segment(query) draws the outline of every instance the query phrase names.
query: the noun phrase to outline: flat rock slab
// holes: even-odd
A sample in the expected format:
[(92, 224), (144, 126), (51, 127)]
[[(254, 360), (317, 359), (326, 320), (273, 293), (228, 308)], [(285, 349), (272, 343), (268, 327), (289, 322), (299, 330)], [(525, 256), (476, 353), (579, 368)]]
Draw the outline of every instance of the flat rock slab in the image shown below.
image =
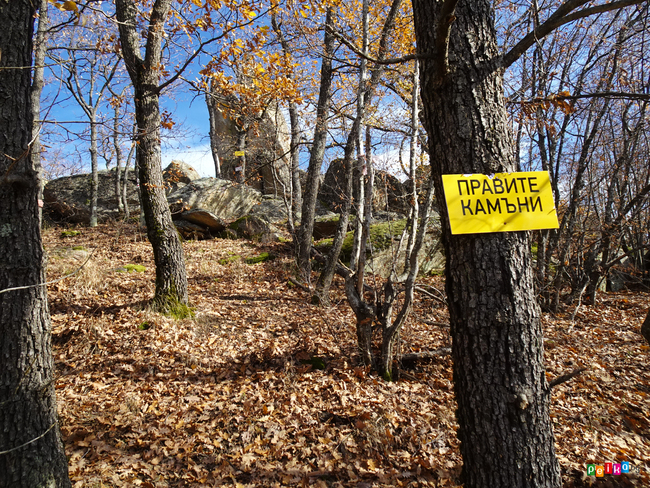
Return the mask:
[(168, 201), (173, 212), (181, 208), (185, 210), (195, 209), (206, 210), (224, 220), (231, 220), (239, 218), (249, 213), (254, 206), (262, 201), (262, 196), (260, 192), (244, 185), (238, 184), (231, 181), (212, 178), (201, 178), (192, 182), (168, 195)]
[(200, 209), (191, 210), (182, 212), (179, 216), (182, 220), (208, 228), (212, 234), (222, 232), (226, 227), (225, 222), (208, 210)]

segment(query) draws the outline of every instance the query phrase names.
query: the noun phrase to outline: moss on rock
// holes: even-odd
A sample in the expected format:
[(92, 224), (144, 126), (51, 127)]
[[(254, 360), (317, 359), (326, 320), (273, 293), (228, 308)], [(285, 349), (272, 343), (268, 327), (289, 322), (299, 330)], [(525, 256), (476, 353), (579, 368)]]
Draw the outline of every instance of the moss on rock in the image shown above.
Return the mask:
[[(370, 245), (374, 251), (380, 251), (389, 248), (392, 241), (400, 237), (407, 223), (407, 219), (402, 219), (397, 221), (377, 223), (370, 226)], [(348, 263), (351, 256), (354, 237), (354, 231), (349, 231), (346, 235), (343, 244), (340, 257), (341, 261)], [(331, 247), (333, 242), (333, 238), (319, 240), (316, 244), (316, 248), (323, 252), (328, 252)]]

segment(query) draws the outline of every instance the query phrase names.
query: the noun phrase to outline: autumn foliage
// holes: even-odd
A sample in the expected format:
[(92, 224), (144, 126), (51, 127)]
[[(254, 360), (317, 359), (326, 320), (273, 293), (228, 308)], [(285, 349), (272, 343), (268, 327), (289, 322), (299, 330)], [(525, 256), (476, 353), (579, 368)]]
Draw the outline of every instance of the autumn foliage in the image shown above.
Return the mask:
[[(78, 273), (49, 286), (60, 420), (74, 486), (149, 487), (254, 486), (382, 487), (458, 486), (461, 461), (458, 450), (450, 356), (444, 352), (450, 342), (446, 306), (417, 291), (414, 313), (401, 332), (401, 353), (440, 350), (434, 359), (402, 363), (400, 381), (388, 383), (361, 366), (357, 352), (355, 320), (345, 300), (342, 281), (335, 281), (330, 308), (310, 306), (308, 294), (289, 284), (293, 263), (288, 245), (225, 240), (185, 242), (190, 300), (196, 311), (195, 319), (174, 320), (146, 310), (154, 285), (153, 260), (145, 235), (132, 226), (113, 225), (81, 230), (80, 236), (66, 237), (59, 228), (45, 231), (44, 240), (49, 257), (48, 280), (58, 279), (88, 261)], [(646, 486), (650, 483), (648, 406), (649, 402), (648, 348), (638, 332), (648, 303), (646, 294), (610, 293), (597, 306), (580, 308), (571, 322), (572, 309), (543, 317), (548, 381), (582, 367), (586, 372), (553, 388), (551, 413), (565, 486), (589, 486), (585, 474), (587, 463), (628, 460), (640, 469), (640, 474), (617, 477), (623, 486)], [(245, 260), (269, 251), (277, 258), (249, 266)], [(427, 277), (421, 283), (443, 290), (441, 277)]]

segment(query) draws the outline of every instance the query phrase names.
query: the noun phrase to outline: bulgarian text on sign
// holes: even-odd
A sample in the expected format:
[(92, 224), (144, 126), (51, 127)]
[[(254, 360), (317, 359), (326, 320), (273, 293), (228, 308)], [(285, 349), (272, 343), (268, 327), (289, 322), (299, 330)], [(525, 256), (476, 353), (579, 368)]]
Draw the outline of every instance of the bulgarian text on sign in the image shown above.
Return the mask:
[(464, 175), (443, 175), (442, 177), (452, 234), (482, 233), (557, 228), (558, 222), (549, 175), (545, 171), (534, 172), (502, 173), (488, 176), (480, 174)]

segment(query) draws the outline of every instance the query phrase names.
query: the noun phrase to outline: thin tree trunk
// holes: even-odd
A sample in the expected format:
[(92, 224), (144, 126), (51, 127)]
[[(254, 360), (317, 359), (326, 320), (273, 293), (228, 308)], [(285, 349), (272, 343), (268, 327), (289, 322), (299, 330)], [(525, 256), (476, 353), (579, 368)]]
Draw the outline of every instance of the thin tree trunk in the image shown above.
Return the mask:
[[(34, 47), (34, 64), (30, 97), (31, 97), (32, 123), (32, 141), (31, 156), (33, 166), (37, 172), (40, 180), (43, 181), (43, 171), (41, 159), (41, 153), (40, 134), (42, 126), (40, 119), (40, 104), (41, 96), (44, 84), (44, 68), (47, 49), (47, 26), (49, 22), (48, 13), (48, 0), (41, 0), (39, 8), (38, 25)], [(42, 200), (42, 187), (39, 191), (39, 200)]]
[(120, 62), (118, 58), (108, 74), (104, 73), (104, 82), (100, 89), (95, 88), (97, 72), (96, 67), (98, 60), (96, 52), (94, 58), (89, 61), (89, 86), (86, 97), (78, 79), (79, 69), (77, 59), (73, 54), (71, 61), (67, 62), (68, 77), (62, 81), (88, 117), (90, 128), (90, 146), (89, 150), (91, 157), (90, 205), (90, 212), (89, 225), (94, 228), (97, 224), (98, 216), (97, 202), (98, 198), (98, 131), (97, 110), (105, 92), (108, 88)]
[(304, 192), (300, 225), (297, 232), (295, 245), (298, 268), (305, 282), (310, 283), (311, 279), (311, 264), (310, 260), (316, 203), (320, 180), (320, 173), (324, 157), (327, 138), (329, 110), (331, 102), (333, 73), (332, 66), (332, 57), (334, 53), (333, 15), (331, 6), (327, 9), (324, 31), (324, 52), (321, 65), (320, 89), (316, 117), (316, 124)]
[(206, 98), (206, 104), (208, 109), (210, 129), (210, 145), (214, 163), (215, 165), (215, 178), (222, 178), (221, 169), (221, 164), (219, 155), (217, 139), (216, 116), (214, 112), (216, 110), (210, 92), (206, 92), (205, 96)]
[(291, 190), (292, 204), (292, 216), (295, 220), (302, 208), (302, 187), (300, 177), (299, 165), (300, 161), (300, 130), (298, 110), (295, 102), (289, 102), (289, 111), (291, 130), (291, 152), (290, 156), (291, 174), (291, 180), (292, 186)]
[(51, 341), (51, 326), (47, 300), (43, 263), (44, 258), (40, 228), (39, 196), (41, 181), (30, 154), (30, 145), (33, 135), (33, 117), (30, 104), (32, 47), (32, 38), (36, 4), (27, 0), (14, 0), (0, 4), (0, 53), (0, 197), (0, 254), (2, 258), (0, 269), (0, 486), (15, 488), (55, 488), (70, 487), (67, 463), (61, 440), (57, 414)]
[(119, 139), (119, 119), (120, 121), (119, 113), (120, 105), (116, 103), (114, 108), (113, 131), (113, 143), (115, 151), (116, 161), (115, 189), (115, 193), (117, 200), (119, 213), (123, 214), (125, 210), (126, 202), (123, 198), (121, 181), (122, 179), (122, 167), (123, 157), (121, 145)]
[[(291, 139), (290, 146), (291, 193), (292, 205), (292, 217), (295, 219), (302, 209), (302, 192), (299, 169), (300, 137), (300, 130), (299, 117), (297, 105), (292, 99), (288, 104), (288, 109), (290, 120)], [(275, 10), (271, 11), (271, 23), (274, 31), (280, 43), (284, 56), (290, 59), (291, 55), (291, 47), (287, 41), (282, 30), (277, 22), (277, 14)], [(290, 222), (289, 226), (292, 231), (294, 228), (294, 223)]]
[(405, 254), (406, 258), (404, 269), (407, 273), (410, 266), (409, 260), (415, 241), (417, 224), (419, 217), (419, 210), (418, 193), (416, 172), (418, 127), (419, 125), (419, 99), (420, 95), (419, 76), (419, 64), (416, 59), (414, 63), (413, 84), (411, 110), (411, 134), (409, 158), (409, 177), (412, 183), (412, 192), (411, 196), (412, 202), (411, 206), (412, 210), (409, 217), (409, 221), (407, 225), (411, 228)]
[(124, 204), (124, 215), (127, 221), (130, 217), (130, 211), (128, 199), (129, 179), (129, 169), (130, 163), (133, 158), (135, 151), (136, 146), (136, 142), (132, 141), (131, 147), (129, 153), (125, 162), (124, 171), (122, 190), (122, 200)]
[(90, 117), (91, 143), (89, 152), (91, 156), (90, 208), (90, 219), (89, 223), (90, 227), (96, 227), (98, 222), (98, 181), (98, 160), (97, 156), (98, 152), (98, 144), (97, 146), (98, 134), (96, 116), (95, 110), (92, 110), (92, 114)]
[[(366, 208), (365, 179), (366, 169), (369, 162), (369, 155), (362, 155), (365, 148), (363, 141), (363, 127), (365, 116), (365, 96), (367, 72), (367, 61), (363, 56), (360, 61), (357, 101), (357, 117), (359, 121), (359, 128), (357, 136), (357, 156), (355, 166), (356, 170), (349, 176), (355, 180), (353, 184), (354, 200), (355, 217), (354, 222), (355, 232), (354, 232), (350, 266), (353, 272), (357, 272), (361, 253), (364, 221), (364, 216)], [(364, 56), (368, 56), (368, 21), (369, 11), (368, 0), (362, 0), (362, 51)], [(358, 276), (362, 279), (359, 284), (362, 288), (363, 272)]]
[[(384, 71), (384, 66), (380, 66), (373, 71), (369, 80), (365, 83), (360, 84), (358, 95), (360, 103), (357, 108), (357, 114), (349, 131), (343, 158), (344, 178), (343, 187), (346, 188), (342, 207), (332, 245), (324, 268), (319, 277), (315, 297), (323, 303), (329, 303), (328, 295), (340, 253), (347, 230), (352, 200), (354, 166), (353, 157), (355, 149), (360, 140), (362, 123), (366, 109), (370, 103)], [(383, 26), (378, 49), (378, 59), (384, 59), (386, 55), (388, 39), (395, 26), (395, 20), (401, 4), (401, 0), (394, 0)]]
[(153, 248), (156, 271), (156, 289), (152, 304), (154, 309), (179, 316), (189, 315), (187, 280), (184, 253), (178, 234), (172, 220), (166, 197), (161, 166), (160, 126), (161, 122), (158, 87), (159, 75), (157, 70), (152, 70), (149, 66), (157, 66), (160, 62), (164, 24), (172, 0), (156, 0), (150, 18), (146, 57), (142, 58), (140, 52), (140, 32), (137, 28), (137, 9), (133, 0), (115, 0), (122, 50), (135, 92), (135, 110), (137, 126), (136, 162), (139, 176), (141, 205), (147, 226), (147, 234)]
[(243, 184), (246, 180), (247, 163), (246, 150), (246, 144), (247, 132), (244, 130), (240, 130), (237, 135), (237, 149), (240, 155), (239, 158), (239, 166), (235, 169), (237, 173), (237, 181)]
[[(528, 232), (451, 235), (447, 213), (442, 204), (441, 221), (446, 260), (446, 284), (451, 326), (454, 385), (457, 404), (458, 434), (463, 462), (463, 482), (470, 488), (560, 487), (561, 482), (559, 465), (556, 458), (549, 409), (550, 398), (543, 365), (543, 345), (540, 312), (535, 297)], [(428, 132), (432, 171), (437, 195), (443, 195), (442, 174), (490, 174), (516, 171), (516, 164), (503, 95), (502, 71), (494, 68), (491, 62), (498, 55), (492, 3), (475, 0), (457, 3), (450, 13), (442, 10), (455, 2), (433, 2), (413, 0), (417, 51), (423, 55), (420, 68), (424, 126)], [(445, 37), (445, 28), (450, 25), (448, 41)]]

